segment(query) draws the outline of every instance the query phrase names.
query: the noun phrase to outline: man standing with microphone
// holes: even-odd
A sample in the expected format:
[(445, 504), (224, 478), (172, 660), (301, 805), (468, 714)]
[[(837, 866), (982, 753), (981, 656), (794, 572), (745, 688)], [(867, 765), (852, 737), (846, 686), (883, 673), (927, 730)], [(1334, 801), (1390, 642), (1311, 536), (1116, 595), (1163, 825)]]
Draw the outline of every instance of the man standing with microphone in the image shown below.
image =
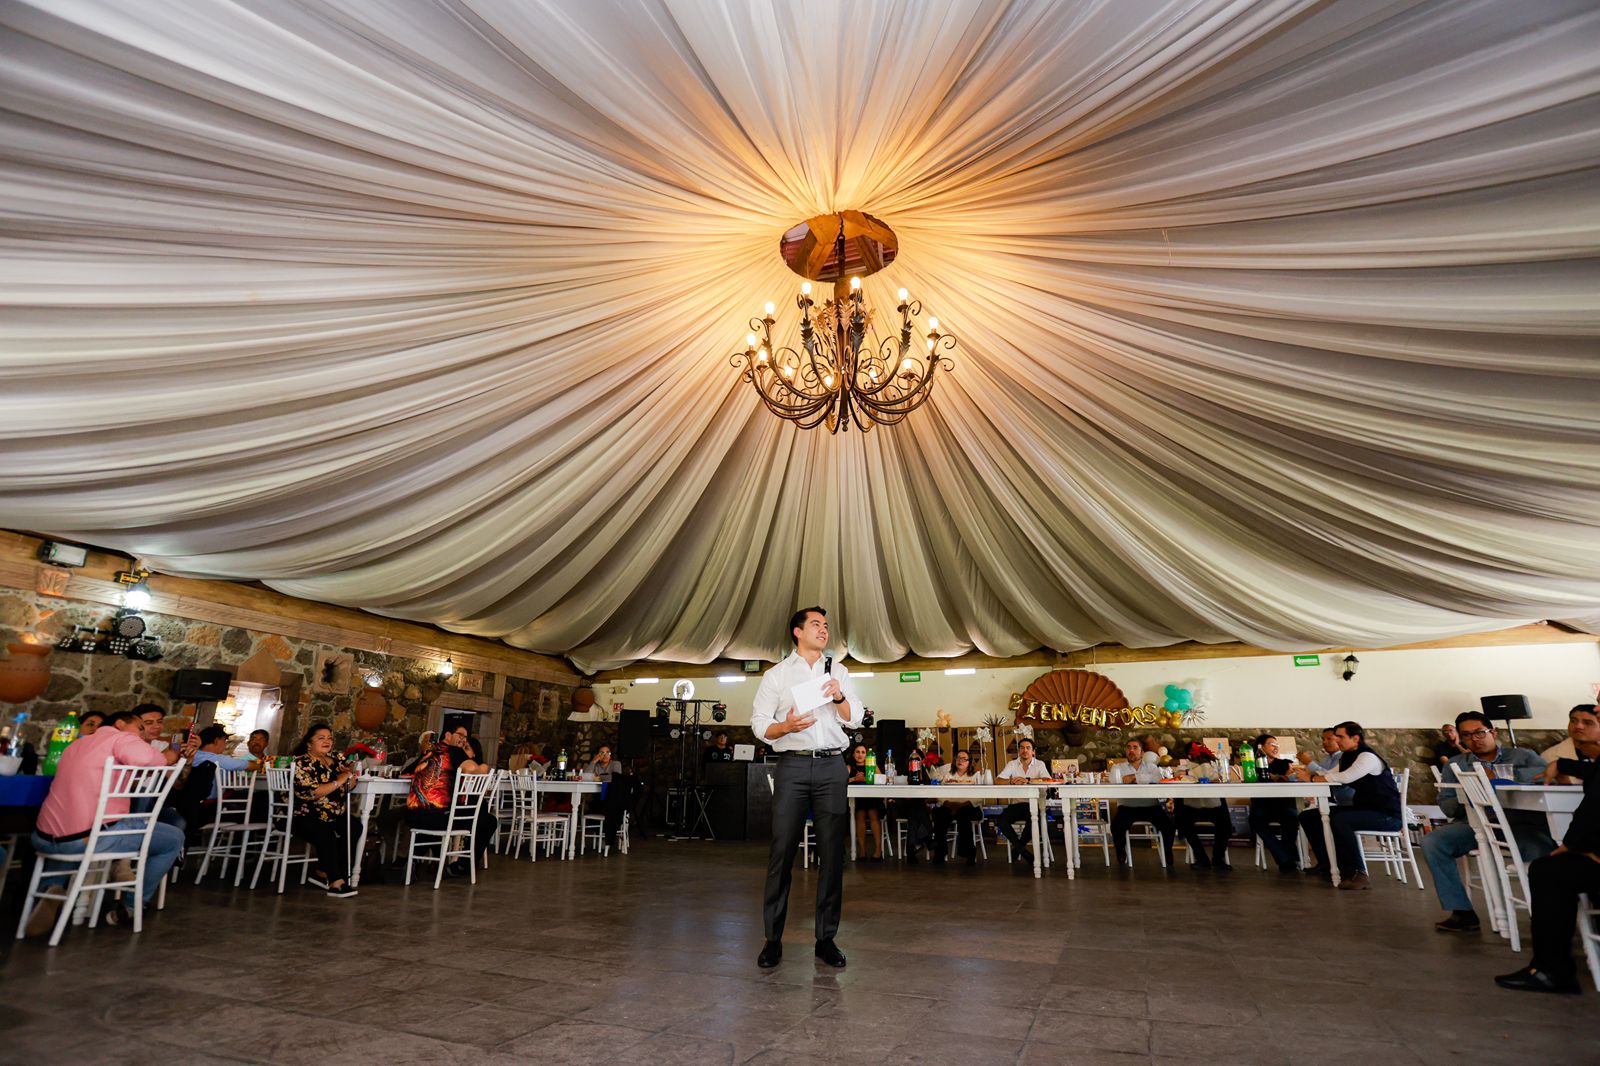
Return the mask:
[[(789, 622), (795, 652), (766, 672), (754, 699), (751, 727), (756, 736), (767, 743), (779, 757), (775, 775), (772, 818), (773, 835), (763, 901), (765, 944), (758, 957), (758, 966), (769, 969), (779, 963), (796, 850), (801, 842), (809, 812), (816, 830), (819, 874), (815, 921), (815, 958), (837, 969), (846, 966), (846, 958), (834, 941), (841, 915), (843, 869), (848, 832), (847, 771), (842, 755), (848, 742), (844, 729), (860, 724), (860, 706), (843, 665), (836, 668), (827, 650), (829, 634), (826, 612), (818, 606), (798, 610)], [(796, 705), (797, 695), (806, 705)]]

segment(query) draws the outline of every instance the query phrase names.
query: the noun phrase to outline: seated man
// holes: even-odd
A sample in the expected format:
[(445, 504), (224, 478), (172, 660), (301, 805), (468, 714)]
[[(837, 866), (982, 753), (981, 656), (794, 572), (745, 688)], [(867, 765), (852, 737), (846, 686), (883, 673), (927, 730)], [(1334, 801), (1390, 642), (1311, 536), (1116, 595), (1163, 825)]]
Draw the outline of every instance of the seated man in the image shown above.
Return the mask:
[[(1150, 823), (1158, 832), (1168, 868), (1172, 867), (1174, 825), (1161, 799), (1119, 799), (1110, 829), (1119, 865), (1126, 864), (1126, 834), (1133, 825), (1141, 821)], [(1147, 752), (1142, 741), (1131, 738), (1124, 744), (1127, 762), (1109, 769), (1109, 779), (1116, 783), (1154, 784), (1161, 782), (1161, 771), (1158, 765), (1159, 756), (1153, 751)]]
[[(1335, 735), (1335, 729), (1331, 727), (1321, 730), (1321, 743), (1323, 755), (1319, 757), (1308, 751), (1299, 751), (1297, 758), (1300, 764), (1308, 769), (1311, 774), (1316, 775), (1338, 770), (1343, 755)], [(1348, 786), (1332, 789), (1331, 802), (1335, 805), (1343, 804), (1347, 805), (1351, 802), (1352, 794)]]
[[(1475, 850), (1479, 842), (1469, 820), (1459, 788), (1440, 787), (1439, 806), (1452, 821), (1424, 836), (1421, 849), (1432, 872), (1433, 883), (1441, 905), (1451, 913), (1436, 924), (1436, 930), (1448, 932), (1478, 932), (1481, 923), (1462, 884), (1457, 860)], [(1500, 747), (1495, 726), (1481, 711), (1465, 711), (1456, 717), (1457, 733), (1467, 750), (1447, 763), (1441, 775), (1442, 786), (1459, 781), (1459, 774), (1476, 761), (1492, 779), (1494, 763), (1512, 763), (1518, 781), (1532, 783), (1545, 769), (1544, 761), (1529, 749)], [(1544, 856), (1554, 848), (1545, 814), (1538, 811), (1506, 810), (1506, 818), (1525, 861)]]
[[(444, 734), (441, 743), (418, 761), (407, 798), (405, 820), (412, 829), (439, 831), (446, 828), (454, 795), (456, 774), (487, 774), (491, 768), (473, 758), (475, 753), (467, 728), (463, 724)], [(485, 803), (480, 809), (476, 821), (476, 843), (480, 858), (492, 844), (498, 824)], [(464, 859), (449, 864), (446, 872), (454, 876), (466, 876), (469, 871)]]
[[(1600, 758), (1600, 721), (1595, 704), (1578, 704), (1568, 712), (1568, 738), (1542, 752), (1539, 757), (1551, 765), (1562, 758), (1580, 762), (1593, 762)], [(1547, 779), (1562, 784), (1578, 784), (1577, 778), (1548, 774)]]
[(1572, 950), (1579, 894), (1587, 894), (1592, 906), (1600, 897), (1600, 772), (1595, 761), (1560, 760), (1557, 772), (1584, 781), (1584, 795), (1559, 848), (1529, 866), (1533, 957), (1529, 967), (1494, 978), (1499, 986), (1514, 990), (1571, 993), (1580, 992)]
[[(1261, 797), (1250, 799), (1249, 826), (1276, 863), (1281, 874), (1299, 873), (1300, 867), (1295, 838), (1300, 828), (1294, 798)], [(1293, 767), (1289, 760), (1280, 757), (1277, 738), (1270, 734), (1260, 734), (1253, 743), (1258, 753), (1258, 774), (1261, 781), (1280, 782), (1288, 780)]]
[(714, 736), (712, 744), (703, 751), (702, 759), (703, 763), (734, 761), (734, 753), (729, 743), (729, 734), (725, 731), (718, 731)]
[[(1341, 752), (1340, 768), (1316, 775), (1304, 768), (1295, 773), (1296, 779), (1327, 782), (1350, 787), (1352, 796), (1349, 805), (1342, 804), (1331, 812), (1330, 820), (1338, 867), (1342, 877), (1338, 887), (1345, 890), (1368, 890), (1371, 884), (1358, 846), (1357, 833), (1361, 831), (1398, 832), (1402, 826), (1402, 800), (1395, 777), (1384, 759), (1366, 743), (1362, 727), (1357, 722), (1347, 721), (1335, 727), (1333, 736)], [(1312, 873), (1327, 873), (1330, 869), (1320, 811), (1313, 807), (1302, 813), (1301, 823), (1319, 863)]]
[(613, 758), (611, 747), (602, 743), (595, 757), (586, 768), (586, 772), (600, 782), (609, 782), (613, 776), (620, 768)]
[[(1031, 840), (1031, 815), (1029, 803), (1017, 802), (1007, 806), (997, 818), (997, 829), (1010, 843), (1013, 863), (1033, 863), (1033, 856), (1027, 845)], [(1009, 761), (996, 780), (996, 784), (1015, 784), (1045, 782), (1052, 780), (1049, 768), (1035, 757), (1035, 745), (1031, 739), (1024, 736), (1017, 745), (1018, 757)], [(1024, 833), (1020, 835), (1014, 825), (1018, 822), (1024, 823)]]
[(248, 757), (264, 767), (268, 758), (267, 754), (270, 744), (270, 734), (266, 729), (253, 729), (246, 740), (246, 750)]
[[(40, 855), (70, 857), (84, 855), (99, 800), (106, 762), (135, 766), (158, 766), (175, 764), (179, 754), (170, 747), (159, 753), (143, 737), (140, 721), (129, 711), (111, 713), (93, 735), (73, 741), (61, 754), (53, 784), (40, 811), (31, 842)], [(160, 821), (153, 830), (145, 863), (140, 873), (141, 898), (148, 904), (183, 848), (183, 831)], [(34, 936), (50, 930), (59, 915), (59, 901), (38, 900), (26, 931)], [(105, 809), (106, 822), (119, 821), (122, 828), (143, 828), (148, 822), (149, 814), (130, 814), (127, 800), (110, 800)], [(102, 916), (109, 925), (131, 927), (132, 916), (125, 900), (120, 899)], [(41, 885), (63, 887), (69, 876), (45, 874)]]
[(1456, 727), (1452, 724), (1447, 723), (1440, 728), (1440, 740), (1434, 743), (1432, 747), (1431, 763), (1442, 771), (1445, 764), (1456, 757), (1464, 753), (1465, 749), (1461, 745)]

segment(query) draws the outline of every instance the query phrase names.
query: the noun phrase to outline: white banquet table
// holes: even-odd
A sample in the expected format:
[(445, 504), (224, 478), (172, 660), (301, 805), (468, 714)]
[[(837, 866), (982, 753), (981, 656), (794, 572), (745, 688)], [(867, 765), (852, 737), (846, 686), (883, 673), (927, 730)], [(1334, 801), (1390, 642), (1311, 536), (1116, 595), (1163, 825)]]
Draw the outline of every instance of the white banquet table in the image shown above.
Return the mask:
[(357, 781), (351, 793), (350, 802), (347, 806), (347, 817), (359, 798), (359, 819), (360, 825), (350, 869), (350, 882), (353, 887), (359, 887), (362, 866), (370, 819), (379, 798), (385, 796), (406, 796), (410, 790), (411, 780), (410, 776), (382, 777), (363, 775)]
[(565, 858), (572, 859), (577, 852), (578, 839), (581, 831), (581, 810), (586, 797), (592, 794), (600, 794), (605, 783), (597, 781), (578, 781), (574, 780), (554, 781), (541, 777), (537, 781), (536, 789), (539, 794), (554, 792), (567, 793), (570, 798), (569, 828)]
[(920, 785), (898, 784), (849, 784), (848, 789), (852, 860), (856, 856), (855, 817), (855, 801), (860, 798), (902, 799), (908, 798), (942, 802), (976, 801), (983, 799), (999, 799), (1026, 802), (1029, 806), (1032, 831), (1034, 877), (1042, 877), (1041, 857), (1045, 849), (1039, 845), (1042, 839), (1041, 802), (1042, 792), (1053, 786), (1042, 784), (940, 784)]
[(1063, 814), (1068, 850), (1067, 866), (1069, 879), (1074, 877), (1077, 864), (1075, 800), (1175, 799), (1308, 798), (1320, 809), (1325, 842), (1333, 879), (1337, 883), (1340, 877), (1329, 818), (1332, 786), (1325, 782), (1297, 782), (1222, 783), (1212, 784), (1167, 782), (1154, 784), (1089, 783), (1053, 786), (1063, 801)]
[(1583, 785), (1555, 785), (1503, 784), (1494, 786), (1503, 807), (1512, 809), (1542, 811), (1546, 815), (1552, 836), (1558, 843), (1563, 837), (1583, 797)]

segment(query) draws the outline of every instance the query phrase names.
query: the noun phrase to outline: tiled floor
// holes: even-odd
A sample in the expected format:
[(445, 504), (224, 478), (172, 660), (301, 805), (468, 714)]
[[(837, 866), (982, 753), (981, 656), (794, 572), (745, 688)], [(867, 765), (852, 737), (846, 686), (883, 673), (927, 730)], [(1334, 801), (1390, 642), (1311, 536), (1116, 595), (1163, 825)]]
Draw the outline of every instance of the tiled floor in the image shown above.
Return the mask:
[[(9, 1063), (514, 1063), (1002, 1063), (1519, 1063), (1600, 1063), (1600, 995), (1565, 998), (1502, 992), (1489, 979), (1519, 964), (1498, 938), (1436, 934), (1434, 896), (1380, 878), (1373, 892), (1353, 894), (1244, 867), (1228, 876), (1162, 871), (1144, 854), (1137, 872), (1108, 871), (1093, 858), (1077, 882), (1012, 874), (997, 857), (981, 869), (854, 865), (846, 874), (845, 971), (825, 970), (810, 959), (812, 872), (799, 872), (786, 961), (771, 973), (756, 969), (765, 847), (753, 844), (670, 843), (656, 837), (623, 858), (497, 863), (477, 886), (366, 884), (357, 899), (335, 902), (307, 889), (276, 894), (184, 885), (138, 938), (122, 930), (73, 930), (57, 950), (32, 941), (0, 947), (0, 1060)], [(13, 891), (0, 915), (16, 918)]]

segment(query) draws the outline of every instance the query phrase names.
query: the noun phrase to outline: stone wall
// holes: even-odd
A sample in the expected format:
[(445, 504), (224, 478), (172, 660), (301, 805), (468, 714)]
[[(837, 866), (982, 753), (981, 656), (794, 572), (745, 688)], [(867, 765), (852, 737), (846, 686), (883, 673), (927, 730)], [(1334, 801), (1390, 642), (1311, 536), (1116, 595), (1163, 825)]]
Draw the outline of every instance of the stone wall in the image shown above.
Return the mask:
[[(49, 687), (39, 698), (21, 705), (0, 704), (0, 725), (13, 723), (19, 710), (29, 715), (22, 734), (36, 743), (67, 712), (122, 710), (146, 701), (170, 708), (172, 729), (188, 723), (195, 710), (167, 696), (177, 669), (226, 669), (236, 675), (246, 666), (251, 677), (277, 676), (284, 704), (272, 752), (286, 753), (311, 721), (326, 721), (334, 728), (338, 747), (360, 740), (380, 739), (395, 757), (415, 752), (417, 735), (426, 728), (430, 705), (457, 682), (439, 678), (437, 661), (398, 657), (146, 612), (149, 631), (162, 637), (164, 657), (151, 664), (111, 655), (55, 650), (49, 660), (52, 669)], [(16, 642), (25, 634), (52, 645), (75, 625), (104, 626), (114, 612), (106, 606), (45, 596), (28, 590), (0, 589), (0, 645)], [(368, 678), (379, 679), (389, 709), (382, 725), (371, 732), (354, 726), (354, 704)], [(571, 709), (571, 688), (507, 678), (508, 690), (543, 692), (542, 706), (558, 708), (562, 717)], [(484, 692), (494, 692), (497, 680), (494, 675), (481, 674)], [(503, 733), (512, 715), (502, 718)], [(518, 728), (532, 726), (518, 718)]]

